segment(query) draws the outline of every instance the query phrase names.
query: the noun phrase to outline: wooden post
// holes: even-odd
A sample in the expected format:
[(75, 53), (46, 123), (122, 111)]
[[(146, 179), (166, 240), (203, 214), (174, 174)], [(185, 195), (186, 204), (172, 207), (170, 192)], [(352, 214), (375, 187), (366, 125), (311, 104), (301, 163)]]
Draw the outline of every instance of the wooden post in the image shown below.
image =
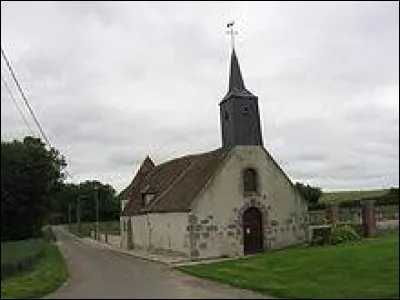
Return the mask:
[(375, 237), (377, 233), (376, 219), (375, 206), (375, 201), (373, 200), (366, 200), (362, 202), (362, 222), (364, 237)]
[(332, 224), (336, 223), (339, 219), (339, 205), (336, 203), (330, 203), (327, 207), (326, 209), (326, 213), (328, 221), (328, 223)]

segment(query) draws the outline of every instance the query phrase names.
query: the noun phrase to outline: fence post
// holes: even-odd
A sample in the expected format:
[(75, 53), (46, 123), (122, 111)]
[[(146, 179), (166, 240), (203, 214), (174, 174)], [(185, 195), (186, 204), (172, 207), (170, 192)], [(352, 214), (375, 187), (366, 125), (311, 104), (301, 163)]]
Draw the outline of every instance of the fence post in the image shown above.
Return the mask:
[(334, 224), (335, 223), (339, 220), (339, 205), (336, 203), (331, 203), (327, 206), (326, 210), (326, 214), (328, 221), (328, 223)]
[(373, 200), (364, 200), (362, 203), (362, 222), (364, 237), (375, 237), (377, 232), (376, 219), (375, 205), (375, 201)]

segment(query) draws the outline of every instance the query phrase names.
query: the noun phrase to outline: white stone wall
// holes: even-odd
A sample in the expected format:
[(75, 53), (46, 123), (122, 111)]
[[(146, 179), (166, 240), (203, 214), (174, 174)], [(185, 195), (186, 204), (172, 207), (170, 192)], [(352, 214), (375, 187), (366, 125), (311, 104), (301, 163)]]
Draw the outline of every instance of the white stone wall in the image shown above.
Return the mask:
[(127, 228), (126, 224), (129, 218), (130, 217), (125, 216), (121, 216), (120, 219), (120, 237), (121, 235), (120, 243), (120, 247), (124, 249), (126, 249), (128, 248), (127, 239)]
[[(230, 154), (220, 171), (215, 175), (193, 204), (191, 216), (189, 216), (190, 230), (191, 256), (200, 258), (243, 255), (242, 226), (242, 214), (246, 207), (253, 206), (259, 207), (263, 215), (264, 248), (275, 249), (286, 247), (303, 241), (306, 237), (304, 222), (306, 217), (306, 204), (282, 172), (273, 162), (263, 148), (258, 146), (237, 146)], [(259, 177), (259, 195), (245, 197), (243, 191), (242, 171), (249, 167), (256, 169)]]
[[(123, 216), (121, 216), (120, 219), (120, 247), (124, 249), (128, 249), (127, 238), (126, 223), (129, 217)], [(129, 201), (130, 200), (124, 199), (122, 199), (120, 205), (121, 203), (121, 212), (122, 212), (124, 208)]]
[(131, 217), (132, 233), (132, 242), (133, 248), (144, 249), (151, 251), (169, 251), (178, 253), (184, 255), (189, 255), (189, 235), (186, 229), (188, 224), (188, 213), (153, 213), (155, 214), (150, 214), (134, 216)]

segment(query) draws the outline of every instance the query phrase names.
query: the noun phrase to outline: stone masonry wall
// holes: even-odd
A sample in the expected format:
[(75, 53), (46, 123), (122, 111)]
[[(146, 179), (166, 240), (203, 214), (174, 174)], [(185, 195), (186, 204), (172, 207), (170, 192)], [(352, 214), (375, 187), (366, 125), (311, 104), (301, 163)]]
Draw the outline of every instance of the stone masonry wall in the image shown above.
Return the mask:
[[(236, 148), (223, 167), (199, 196), (198, 200), (194, 204), (192, 212), (189, 216), (189, 224), (187, 228), (190, 242), (190, 252), (192, 259), (197, 259), (227, 256), (231, 257), (243, 255), (243, 246), (242, 217), (245, 210), (252, 206), (257, 207), (262, 215), (264, 242), (264, 249), (277, 249), (300, 243), (305, 242), (307, 237), (307, 208), (304, 201), (298, 195), (282, 173), (270, 160), (261, 147), (255, 146), (241, 146)], [(256, 169), (260, 178), (260, 189), (258, 193), (251, 195), (244, 195), (241, 176), (242, 170), (248, 166)]]

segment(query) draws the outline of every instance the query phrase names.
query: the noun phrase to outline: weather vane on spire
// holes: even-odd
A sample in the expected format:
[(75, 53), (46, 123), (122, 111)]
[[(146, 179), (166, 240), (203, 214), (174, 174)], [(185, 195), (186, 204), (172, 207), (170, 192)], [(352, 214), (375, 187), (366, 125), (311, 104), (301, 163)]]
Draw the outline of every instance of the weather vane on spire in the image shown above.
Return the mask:
[(234, 39), (234, 35), (237, 35), (238, 33), (236, 30), (235, 32), (233, 28), (234, 24), (234, 21), (231, 22), (227, 24), (227, 28), (229, 28), (229, 32), (228, 30), (226, 33), (231, 35), (231, 39), (232, 49), (234, 49), (235, 45)]

